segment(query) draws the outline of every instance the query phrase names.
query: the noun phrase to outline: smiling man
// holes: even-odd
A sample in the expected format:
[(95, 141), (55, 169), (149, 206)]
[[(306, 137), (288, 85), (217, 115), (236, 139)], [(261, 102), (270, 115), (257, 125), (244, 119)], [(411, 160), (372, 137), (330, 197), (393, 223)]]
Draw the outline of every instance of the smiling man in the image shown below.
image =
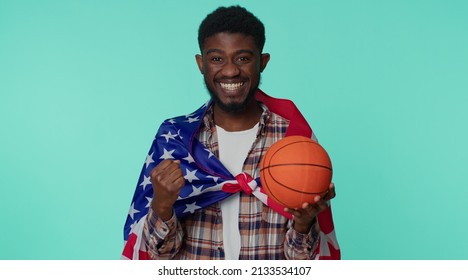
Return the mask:
[(207, 16), (200, 25), (198, 37), (201, 54), (196, 55), (196, 61), (211, 97), (210, 101), (191, 114), (166, 120), (159, 129), (142, 170), (124, 230), (126, 243), (122, 258), (132, 259), (337, 259), (341, 256), (334, 232), (329, 200), (336, 196), (333, 182), (327, 194), (296, 209), (284, 208), (268, 199), (262, 191), (258, 178), (260, 160), (271, 145), (284, 137), (295, 134), (316, 138), (295, 106), (289, 101), (271, 98), (258, 89), (261, 73), (266, 68), (271, 56), (263, 52), (265, 33), (263, 24), (242, 6), (220, 7)]
[(260, 80), (260, 73), (266, 66), (269, 60), (269, 54), (262, 54), (254, 39), (251, 35), (247, 35), (239, 33), (233, 33), (221, 32), (204, 39), (201, 51), (203, 55), (196, 55), (196, 60), (200, 70), (204, 77), (205, 83), (210, 94), (214, 102), (214, 111), (215, 123), (221, 127), (229, 131), (234, 131), (252, 128), (259, 121), (262, 110), (255, 100), (255, 96)]
[[(253, 100), (260, 81), (260, 74), (266, 66), (270, 58), (269, 54), (262, 54), (253, 37), (246, 34), (221, 32), (210, 36), (203, 41), (201, 51), (203, 55), (196, 55), (196, 60), (200, 70), (204, 77), (207, 88), (217, 107), (223, 111), (234, 113), (248, 112), (252, 109), (259, 109)], [(248, 105), (254, 107), (249, 110)]]

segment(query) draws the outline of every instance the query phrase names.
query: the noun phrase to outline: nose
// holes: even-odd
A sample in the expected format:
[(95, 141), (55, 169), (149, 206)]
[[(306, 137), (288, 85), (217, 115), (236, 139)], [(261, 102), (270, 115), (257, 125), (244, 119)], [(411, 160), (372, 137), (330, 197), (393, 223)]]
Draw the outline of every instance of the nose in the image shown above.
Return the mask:
[(222, 75), (228, 77), (234, 77), (239, 75), (240, 74), (240, 70), (238, 64), (237, 66), (235, 62), (228, 60), (223, 66), (222, 71)]

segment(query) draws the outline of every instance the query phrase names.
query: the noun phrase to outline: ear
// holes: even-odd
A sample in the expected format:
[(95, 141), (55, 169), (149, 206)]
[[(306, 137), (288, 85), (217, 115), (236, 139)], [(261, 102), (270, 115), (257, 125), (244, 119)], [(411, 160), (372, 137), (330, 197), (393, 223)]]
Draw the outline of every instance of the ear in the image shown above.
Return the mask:
[(263, 71), (266, 67), (270, 59), (270, 54), (268, 53), (263, 53), (262, 55), (261, 53), (260, 64), (260, 72), (264, 72)]
[(196, 56), (195, 54), (196, 62), (197, 64), (202, 75), (203, 74), (204, 74), (203, 60), (203, 56), (198, 54)]

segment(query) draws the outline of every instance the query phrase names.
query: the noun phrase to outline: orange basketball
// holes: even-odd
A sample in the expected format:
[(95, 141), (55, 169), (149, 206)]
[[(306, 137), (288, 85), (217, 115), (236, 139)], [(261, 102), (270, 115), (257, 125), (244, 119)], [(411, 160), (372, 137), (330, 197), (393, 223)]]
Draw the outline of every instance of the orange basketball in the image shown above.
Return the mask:
[(301, 208), (304, 202), (314, 203), (314, 198), (318, 195), (322, 196), (328, 191), (332, 176), (332, 167), (330, 159), (324, 148), (316, 142), (309, 138), (301, 136), (290, 136), (282, 139), (273, 144), (268, 150), (262, 159), (260, 165), (260, 178), (263, 189), (270, 198), (287, 207), (292, 208)]

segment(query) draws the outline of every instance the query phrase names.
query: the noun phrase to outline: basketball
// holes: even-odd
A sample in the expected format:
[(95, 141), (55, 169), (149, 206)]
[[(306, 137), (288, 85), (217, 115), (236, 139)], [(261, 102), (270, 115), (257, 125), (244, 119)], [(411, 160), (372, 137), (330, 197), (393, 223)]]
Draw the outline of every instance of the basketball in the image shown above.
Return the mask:
[(272, 199), (284, 206), (290, 208), (301, 208), (304, 202), (314, 203), (314, 199), (317, 195), (322, 196), (327, 193), (332, 177), (332, 167), (330, 159), (326, 151), (321, 145), (309, 138), (301, 136), (288, 136), (274, 143), (267, 151), (260, 163), (260, 179), (264, 192)]

